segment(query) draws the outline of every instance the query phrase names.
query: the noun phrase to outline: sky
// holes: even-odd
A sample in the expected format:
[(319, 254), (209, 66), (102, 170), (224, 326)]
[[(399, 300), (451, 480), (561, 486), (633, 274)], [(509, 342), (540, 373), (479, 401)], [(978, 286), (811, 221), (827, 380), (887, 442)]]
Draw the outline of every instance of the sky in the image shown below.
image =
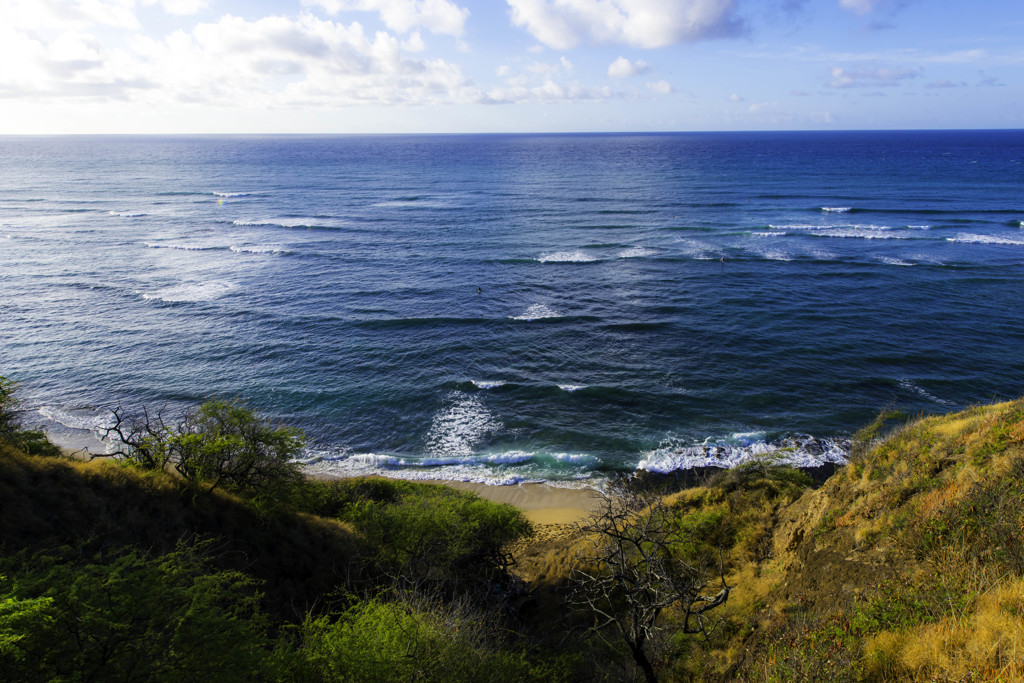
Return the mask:
[(492, 0), (0, 0), (0, 134), (117, 133), (417, 133), (1024, 128), (1024, 0)]

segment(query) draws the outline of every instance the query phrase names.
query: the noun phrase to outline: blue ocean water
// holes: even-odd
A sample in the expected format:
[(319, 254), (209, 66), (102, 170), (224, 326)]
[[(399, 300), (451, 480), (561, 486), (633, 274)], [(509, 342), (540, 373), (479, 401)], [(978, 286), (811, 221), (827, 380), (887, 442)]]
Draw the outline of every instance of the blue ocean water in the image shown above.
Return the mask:
[(0, 137), (0, 373), (18, 380), (33, 415), (59, 438), (79, 442), (108, 419), (111, 405), (181, 408), (212, 396), (241, 398), (266, 415), (307, 430), (311, 469), (508, 483), (527, 480), (576, 481), (639, 468), (662, 471), (702, 464), (728, 463), (778, 448), (802, 464), (842, 459), (845, 438), (888, 405), (916, 413), (942, 412), (1024, 393), (1024, 131), (305, 137)]

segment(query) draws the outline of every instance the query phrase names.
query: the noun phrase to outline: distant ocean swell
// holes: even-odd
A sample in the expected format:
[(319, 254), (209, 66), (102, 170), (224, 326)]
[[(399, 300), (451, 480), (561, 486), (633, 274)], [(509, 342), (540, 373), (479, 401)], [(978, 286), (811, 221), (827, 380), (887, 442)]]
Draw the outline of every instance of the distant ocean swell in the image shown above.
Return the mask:
[(887, 404), (923, 414), (1024, 393), (1024, 334), (1016, 301), (1024, 297), (1022, 132), (975, 132), (318, 138), (90, 139), (0, 138), (0, 271), (4, 374), (19, 380), (42, 423), (69, 439), (94, 438), (109, 405), (183, 407), (213, 396), (242, 397), (263, 414), (306, 430), (311, 446), (303, 461), (315, 471), (510, 483), (545, 480), (576, 486), (620, 473), (735, 464), (760, 456), (805, 466), (843, 461), (850, 436)]

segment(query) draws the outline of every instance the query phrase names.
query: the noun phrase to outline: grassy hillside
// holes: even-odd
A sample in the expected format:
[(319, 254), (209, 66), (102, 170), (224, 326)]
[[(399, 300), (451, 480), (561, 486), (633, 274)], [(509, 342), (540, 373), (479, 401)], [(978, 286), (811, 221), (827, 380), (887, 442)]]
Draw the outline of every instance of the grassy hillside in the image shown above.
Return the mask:
[[(114, 462), (75, 462), (56, 457), (41, 435), (0, 423), (0, 679), (213, 680), (632, 680), (641, 675), (612, 630), (590, 630), (597, 621), (569, 598), (574, 572), (595, 537), (570, 529), (535, 536), (520, 512), (449, 488), (374, 478), (329, 482), (301, 480), (263, 496), (203, 487), (163, 471), (133, 468)], [(712, 614), (710, 635), (686, 634), (678, 607), (660, 612), (660, 631), (644, 647), (658, 680), (829, 681), (1024, 681), (1024, 400), (891, 425), (881, 420), (858, 435), (851, 462), (818, 487), (801, 471), (764, 461), (715, 474), (701, 484), (652, 499), (673, 540), (666, 553), (716, 580), (720, 569), (732, 591)]]
[[(732, 591), (728, 602), (719, 612), (719, 630), (709, 639), (680, 634), (676, 615), (668, 611), (662, 621), (666, 629), (657, 648), (658, 670), (662, 680), (820, 681), (891, 680), (952, 681), (1024, 681), (1024, 401), (1014, 401), (906, 422), (881, 439), (879, 423), (859, 434), (852, 462), (816, 489), (803, 473), (764, 461), (714, 475), (707, 482), (664, 497), (688, 539), (677, 551), (688, 557), (720, 555)], [(585, 537), (571, 535), (537, 541), (520, 551), (520, 572), (536, 590), (553, 597), (566, 584)]]

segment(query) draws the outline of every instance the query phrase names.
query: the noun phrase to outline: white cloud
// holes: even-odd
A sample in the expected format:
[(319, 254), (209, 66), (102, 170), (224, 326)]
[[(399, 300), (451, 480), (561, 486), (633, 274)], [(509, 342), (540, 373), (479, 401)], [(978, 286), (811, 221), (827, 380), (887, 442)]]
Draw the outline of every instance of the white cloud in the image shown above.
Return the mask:
[(628, 59), (620, 56), (613, 62), (609, 66), (607, 70), (607, 77), (615, 79), (623, 79), (646, 73), (650, 71), (650, 66), (642, 60), (632, 62)]
[(862, 15), (869, 13), (882, 3), (882, 0), (839, 0), (839, 5), (844, 8), (855, 12)]
[(831, 67), (830, 72), (832, 79), (827, 85), (832, 88), (881, 87), (892, 87), (900, 85), (902, 81), (918, 77), (920, 73), (917, 69), (913, 69), (901, 67), (891, 68), (886, 67), (873, 69), (860, 68), (850, 69), (839, 67)]
[(954, 82), (947, 79), (941, 79), (936, 81), (930, 82), (925, 85), (926, 88), (935, 89), (965, 87), (967, 82)]
[(320, 7), (330, 14), (354, 11), (377, 12), (387, 27), (400, 33), (406, 33), (417, 28), (423, 28), (433, 33), (457, 36), (464, 34), (466, 20), (470, 13), (468, 9), (456, 5), (448, 0), (302, 0), (303, 6)]
[(735, 93), (734, 93), (729, 96), (729, 100), (733, 102), (744, 102), (745, 100), (743, 97)]
[(188, 32), (179, 30), (159, 40), (136, 35), (125, 49), (108, 49), (86, 32), (66, 32), (49, 41), (33, 34), (0, 28), (0, 59), (11, 60), (17, 54), (19, 69), (0, 72), (0, 98), (126, 100), (152, 106), (181, 103), (258, 108), (342, 106), (362, 104), (421, 104), (476, 101), (483, 95), (457, 66), (440, 59), (411, 59), (395, 36), (382, 31), (368, 36), (358, 22), (346, 25), (306, 15), (296, 18), (274, 16), (252, 21), (228, 15), (213, 23), (200, 23)]
[(664, 80), (660, 80), (658, 81), (645, 83), (649, 89), (658, 94), (669, 94), (673, 92), (671, 84)]
[(167, 14), (178, 15), (189, 15), (194, 14), (204, 9), (209, 5), (208, 0), (143, 0), (143, 4), (147, 5), (160, 4)]
[(140, 25), (134, 11), (136, 0), (4, 0), (0, 4), (0, 26), (29, 31), (38, 29), (50, 32), (101, 26), (132, 29), (139, 29)]
[(512, 12), (512, 23), (525, 29), (544, 45), (557, 49), (569, 49), (583, 42), (624, 44), (642, 48), (658, 48), (682, 42), (734, 35), (742, 33), (742, 24), (734, 15), (735, 0), (507, 0)]

